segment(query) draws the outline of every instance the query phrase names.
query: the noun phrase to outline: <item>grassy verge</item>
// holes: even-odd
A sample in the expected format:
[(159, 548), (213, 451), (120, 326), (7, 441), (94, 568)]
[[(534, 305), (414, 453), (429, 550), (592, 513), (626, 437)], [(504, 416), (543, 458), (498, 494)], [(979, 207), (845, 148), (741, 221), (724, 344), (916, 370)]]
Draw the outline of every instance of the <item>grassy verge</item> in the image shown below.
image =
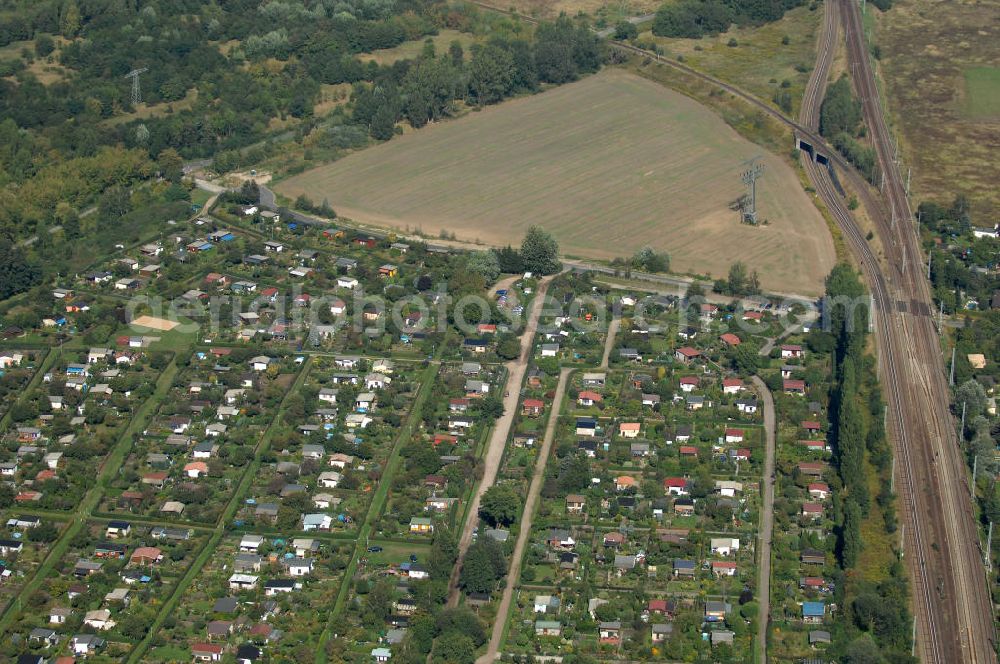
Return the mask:
[[(792, 103), (790, 117), (797, 114), (805, 87), (815, 60), (816, 37), (822, 18), (822, 10), (803, 6), (789, 11), (782, 19), (759, 26), (737, 27), (719, 35), (700, 39), (679, 39), (656, 37), (645, 31), (640, 40), (653, 42), (670, 57), (682, 56), (687, 65), (737, 85), (771, 104), (776, 91), (788, 92)], [(786, 88), (779, 87), (787, 80)]]
[(779, 155), (786, 155), (792, 143), (792, 134), (788, 128), (762, 111), (753, 108), (743, 101), (731, 94), (720, 89), (714, 84), (682, 71), (669, 66), (660, 66), (651, 60), (634, 57), (625, 67), (630, 71), (682, 93), (714, 110), (741, 136)]

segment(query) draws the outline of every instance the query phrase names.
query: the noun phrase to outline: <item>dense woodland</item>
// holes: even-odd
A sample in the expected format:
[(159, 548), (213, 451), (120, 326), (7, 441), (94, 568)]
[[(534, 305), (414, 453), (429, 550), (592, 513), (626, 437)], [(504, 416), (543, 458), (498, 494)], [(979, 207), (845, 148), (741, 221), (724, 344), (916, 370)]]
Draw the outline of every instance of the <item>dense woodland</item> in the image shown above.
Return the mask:
[(874, 148), (858, 139), (865, 137), (865, 129), (863, 125), (861, 104), (852, 93), (849, 79), (845, 75), (829, 86), (822, 104), (820, 114), (820, 131), (846, 159), (872, 182), (876, 172), (876, 157)]
[[(335, 151), (362, 147), (372, 140), (390, 140), (403, 120), (415, 127), (458, 113), (462, 106), (493, 104), (513, 95), (534, 93), (546, 85), (564, 83), (598, 69), (604, 57), (596, 35), (566, 18), (530, 29), (465, 5), (431, 0), (228, 0), (212, 4), (196, 0), (44, 0), (40, 2), (21, 0), (0, 13), (0, 46), (8, 47), (0, 61), (0, 255), (5, 256), (1, 298), (23, 291), (51, 271), (81, 269), (55, 248), (67, 240), (83, 239), (101, 244), (109, 227), (125, 229), (119, 240), (138, 240), (142, 225), (186, 215), (179, 204), (190, 196), (181, 182), (183, 160), (211, 158), (220, 172), (243, 167), (270, 139), (316, 133), (318, 145)], [(356, 55), (433, 35), (445, 27), (489, 37), (466, 53), (457, 41), (445, 53), (436, 53), (429, 42), (418, 57), (384, 66), (361, 62)], [(352, 84), (349, 102), (321, 119), (313, 116), (324, 84)], [(129, 71), (142, 67), (142, 106), (131, 106)], [(141, 221), (128, 216), (144, 210)]]
[(654, 35), (669, 37), (692, 38), (700, 38), (704, 36), (713, 36), (728, 30), (731, 25), (746, 26), (757, 25), (781, 19), (786, 11), (805, 4), (803, 0), (680, 0), (662, 5), (656, 14), (652, 29)]

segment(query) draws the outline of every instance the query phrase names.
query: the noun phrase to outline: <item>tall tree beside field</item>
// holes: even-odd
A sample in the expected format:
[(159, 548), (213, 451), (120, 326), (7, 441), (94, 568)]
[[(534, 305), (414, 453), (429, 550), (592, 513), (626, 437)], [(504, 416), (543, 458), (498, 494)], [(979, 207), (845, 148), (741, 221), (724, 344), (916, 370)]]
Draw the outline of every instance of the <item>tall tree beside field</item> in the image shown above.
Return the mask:
[(468, 68), (469, 76), (468, 84), (470, 97), (479, 105), (493, 104), (502, 100), (512, 92), (514, 80), (515, 68), (513, 55), (508, 51), (495, 44), (487, 44), (473, 49), (473, 56)]
[(567, 16), (562, 16), (554, 22), (540, 24), (536, 31), (535, 56), (539, 77), (542, 81), (554, 83), (563, 83), (574, 80), (582, 73), (593, 72), (600, 68), (601, 56), (599, 40), (587, 27), (575, 25)]
[(429, 121), (441, 119), (449, 114), (454, 100), (462, 96), (464, 92), (460, 71), (453, 66), (448, 58), (440, 59), (422, 59), (410, 69), (403, 81), (401, 88), (404, 115), (414, 127), (421, 127)]
[(511, 54), (514, 64), (513, 88), (515, 91), (532, 92), (537, 90), (539, 82), (538, 70), (531, 44), (524, 40), (514, 40), (503, 44)]
[(557, 242), (551, 234), (538, 226), (531, 226), (528, 231), (522, 243), (520, 254), (523, 262), (524, 269), (540, 275), (547, 275), (557, 273), (561, 267), (558, 257), (559, 250)]
[(488, 285), (494, 283), (498, 278), (501, 272), (500, 264), (497, 254), (491, 250), (472, 252), (468, 258), (466, 265), (467, 269), (481, 275)]
[(730, 293), (736, 295), (741, 294), (745, 291), (748, 276), (746, 265), (741, 262), (737, 262), (731, 265), (728, 275), (728, 288)]
[(167, 148), (159, 153), (157, 160), (157, 165), (163, 177), (171, 182), (179, 183), (183, 175), (183, 160), (180, 154), (174, 148)]
[(523, 260), (519, 252), (509, 245), (499, 250), (493, 250), (497, 256), (499, 267), (502, 273), (520, 273), (524, 271), (524, 265)]
[(36, 284), (41, 277), (41, 271), (37, 265), (29, 261), (22, 251), (7, 239), (0, 239), (0, 299), (5, 299), (13, 295), (27, 290)]

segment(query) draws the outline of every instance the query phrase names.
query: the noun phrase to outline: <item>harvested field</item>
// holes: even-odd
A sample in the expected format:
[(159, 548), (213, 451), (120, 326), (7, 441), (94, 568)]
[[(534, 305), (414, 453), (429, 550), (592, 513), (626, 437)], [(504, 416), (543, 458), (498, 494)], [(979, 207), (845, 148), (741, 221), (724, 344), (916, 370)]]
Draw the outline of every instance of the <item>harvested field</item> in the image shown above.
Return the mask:
[(1000, 24), (995, 3), (937, 3), (924, 0), (898, 0), (887, 14), (877, 14), (875, 39), (881, 50), (879, 72), (886, 83), (888, 110), (901, 135), (902, 153), (907, 166), (912, 165), (912, 189), (916, 201), (931, 199), (949, 203), (956, 194), (965, 193), (970, 199), (973, 224), (993, 225), (1000, 210), (1000, 164), (995, 157), (1000, 146), (1000, 70)]
[[(478, 240), (490, 245), (518, 244), (527, 226), (540, 223), (557, 237), (565, 254), (604, 259), (629, 255), (646, 245), (671, 253), (675, 270), (722, 277), (737, 259), (760, 272), (764, 288), (808, 294), (821, 292), (823, 279), (834, 263), (834, 247), (823, 219), (801, 187), (795, 173), (780, 158), (741, 138), (722, 119), (692, 100), (641, 77), (618, 70), (608, 70), (584, 80), (419, 130), (286, 180), (276, 189), (292, 198), (304, 193), (314, 200), (328, 199), (337, 212), (356, 221), (435, 235), (445, 229), (465, 241)], [(757, 228), (741, 224), (729, 205), (744, 191), (739, 176), (742, 162), (761, 154), (767, 171), (758, 185), (759, 213), (768, 223)]]
[(162, 331), (170, 331), (181, 323), (147, 315), (143, 315), (133, 320), (131, 325)]

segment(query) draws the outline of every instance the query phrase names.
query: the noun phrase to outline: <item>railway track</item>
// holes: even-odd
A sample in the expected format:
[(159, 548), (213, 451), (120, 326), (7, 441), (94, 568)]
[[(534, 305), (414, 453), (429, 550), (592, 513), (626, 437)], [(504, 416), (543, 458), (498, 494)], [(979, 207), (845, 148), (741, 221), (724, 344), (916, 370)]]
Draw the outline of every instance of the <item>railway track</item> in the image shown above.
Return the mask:
[[(911, 537), (920, 562), (911, 560), (911, 569), (918, 566), (924, 579), (935, 580), (936, 599), (916, 611), (920, 626), (921, 655), (928, 661), (985, 663), (996, 662), (992, 604), (984, 572), (965, 463), (949, 408), (949, 391), (940, 360), (940, 344), (929, 313), (932, 302), (929, 284), (924, 277), (921, 247), (906, 189), (899, 171), (895, 145), (883, 115), (874, 73), (865, 42), (861, 13), (856, 4), (845, 0), (834, 0), (842, 5), (841, 17), (847, 37), (848, 58), (884, 178), (884, 193), (889, 205), (889, 214), (879, 219), (886, 256), (896, 267), (893, 281), (901, 300), (910, 302), (909, 312), (897, 312), (898, 338), (905, 342), (907, 355), (900, 368), (906, 383), (905, 401), (898, 403), (904, 453), (916, 457), (905, 465), (918, 481), (926, 481), (919, 493), (911, 496), (916, 521), (922, 516), (928, 517), (929, 527)], [(934, 539), (928, 542), (923, 534), (930, 533)]]
[[(852, 250), (859, 258), (873, 297), (874, 309), (872, 316), (880, 351), (880, 372), (885, 390), (892, 402), (893, 424), (888, 432), (896, 442), (896, 454), (900, 469), (899, 494), (903, 502), (904, 521), (909, 524), (911, 538), (923, 541), (922, 524), (913, 501), (915, 482), (902, 417), (903, 411), (896, 368), (897, 348), (890, 322), (893, 305), (884, 276), (869, 245), (835, 189), (828, 172), (810, 160), (806, 166), (807, 175), (847, 238)], [(817, 48), (817, 61), (806, 87), (800, 112), (800, 122), (812, 130), (818, 130), (820, 108), (828, 82), (830, 67), (838, 39), (838, 29), (841, 16), (841, 4), (835, 0), (826, 4), (822, 29)], [(942, 661), (942, 650), (937, 636), (939, 632), (932, 609), (934, 605), (927, 569), (922, 565), (911, 565), (910, 575), (913, 589), (914, 606), (926, 627), (929, 637), (921, 642), (924, 661)]]
[[(925, 279), (918, 235), (913, 229), (913, 217), (895, 159), (895, 147), (882, 116), (877, 87), (864, 41), (860, 11), (853, 0), (827, 0), (827, 14), (818, 49), (817, 65), (805, 92), (800, 120), (795, 121), (745, 91), (681, 63), (621, 42), (611, 42), (613, 47), (650, 59), (722, 89), (792, 129), (795, 134), (823, 152), (851, 186), (876, 226), (885, 257), (881, 265), (846, 206), (828, 168), (804, 159), (805, 172), (849, 242), (872, 292), (874, 308), (871, 313), (879, 352), (880, 375), (888, 400), (887, 429), (896, 451), (898, 488), (906, 532), (906, 557), (913, 587), (913, 601), (921, 659), (928, 662), (985, 664), (996, 661), (992, 606), (978, 546), (978, 539), (965, 467), (948, 404), (949, 398), (937, 335), (932, 325), (930, 287)], [(872, 189), (868, 181), (818, 135), (819, 112), (837, 40), (835, 23), (838, 16), (845, 29), (849, 60), (884, 177), (885, 198)], [(535, 19), (474, 0), (474, 4), (535, 23)]]

